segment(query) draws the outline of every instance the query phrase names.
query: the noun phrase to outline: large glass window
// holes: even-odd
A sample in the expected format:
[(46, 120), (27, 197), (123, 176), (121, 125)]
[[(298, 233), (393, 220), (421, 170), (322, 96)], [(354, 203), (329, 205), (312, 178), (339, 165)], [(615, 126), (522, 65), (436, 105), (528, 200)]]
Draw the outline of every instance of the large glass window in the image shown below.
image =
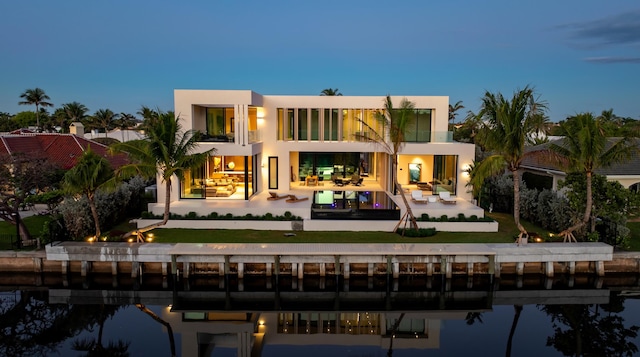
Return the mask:
[(284, 111), (282, 108), (278, 108), (277, 111), (277, 140), (284, 140), (285, 134), (285, 128)]
[(323, 119), (324, 127), (324, 136), (323, 141), (338, 141), (338, 131), (339, 127), (338, 122), (338, 117), (339, 109), (324, 109), (324, 121)]
[(360, 109), (343, 109), (343, 117), (342, 130), (343, 128), (342, 137), (342, 141), (353, 141), (355, 132), (359, 126), (359, 119), (361, 118), (362, 112)]
[(295, 128), (295, 117), (294, 110), (292, 109), (288, 109), (287, 112), (287, 120), (286, 124), (287, 124), (286, 132), (287, 134), (286, 139), (289, 140), (293, 140), (294, 136)]
[(205, 174), (205, 165), (201, 165), (201, 166), (193, 168), (184, 172), (183, 180), (181, 182), (180, 186), (181, 198), (204, 198)]
[(247, 122), (248, 129), (248, 133), (249, 143), (253, 143), (258, 141), (259, 140), (257, 120), (257, 108), (255, 107), (249, 107), (248, 110), (248, 124)]
[(258, 178), (253, 173), (255, 167), (257, 167), (258, 154), (250, 157), (246, 156), (211, 156), (204, 166), (189, 170), (184, 173), (184, 177), (180, 184), (180, 198), (216, 198), (247, 199), (255, 193), (254, 187), (256, 187)]
[(320, 181), (330, 181), (333, 173), (338, 177), (350, 177), (354, 174), (360, 172), (361, 168), (361, 154), (356, 152), (336, 153), (301, 152), (299, 155), (299, 165), (298, 176), (300, 181), (305, 181), (306, 176), (318, 176)]
[(269, 157), (268, 160), (268, 185), (269, 189), (278, 189), (278, 157)]
[(458, 157), (454, 155), (434, 155), (434, 161), (433, 176), (434, 180), (433, 189), (434, 193), (444, 192), (447, 191), (453, 194), (456, 194), (457, 175), (457, 163)]
[(413, 114), (407, 124), (405, 134), (405, 142), (430, 142), (431, 130), (431, 109), (417, 109)]
[(206, 113), (207, 120), (206, 125), (206, 135), (205, 140), (220, 141), (233, 141), (234, 125), (234, 108), (207, 108)]
[(311, 140), (316, 141), (320, 140), (319, 139), (320, 133), (319, 110), (318, 109), (311, 109)]
[(306, 140), (308, 140), (308, 110), (306, 109), (298, 109), (298, 137), (297, 139), (301, 141)]

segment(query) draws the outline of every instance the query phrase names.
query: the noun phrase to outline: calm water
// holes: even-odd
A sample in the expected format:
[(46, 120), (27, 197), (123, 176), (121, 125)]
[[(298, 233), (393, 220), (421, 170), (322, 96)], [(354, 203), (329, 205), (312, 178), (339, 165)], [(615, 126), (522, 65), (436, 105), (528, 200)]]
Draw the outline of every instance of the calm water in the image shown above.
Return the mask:
[(179, 281), (174, 284), (161, 278), (138, 281), (106, 277), (89, 281), (78, 278), (39, 277), (34, 285), (16, 289), (5, 283), (0, 294), (0, 356), (171, 356), (172, 344), (177, 356), (250, 356), (252, 348), (255, 356), (421, 356), (561, 356), (568, 355), (613, 356), (639, 355), (640, 291), (635, 277), (601, 281), (588, 277), (574, 279), (558, 278), (552, 281), (539, 277), (494, 281), (479, 278), (444, 281), (440, 279), (403, 279), (389, 282), (377, 279), (353, 279), (349, 281), (307, 279), (303, 282), (287, 279), (267, 281), (260, 279), (238, 281), (214, 278)]

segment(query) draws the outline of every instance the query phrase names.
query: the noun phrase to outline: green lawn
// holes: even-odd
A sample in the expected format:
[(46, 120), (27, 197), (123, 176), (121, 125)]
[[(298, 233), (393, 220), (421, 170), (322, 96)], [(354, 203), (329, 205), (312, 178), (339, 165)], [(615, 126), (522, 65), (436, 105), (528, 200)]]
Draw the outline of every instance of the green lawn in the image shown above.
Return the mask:
[[(11, 249), (11, 244), (9, 240), (9, 236), (12, 236), (15, 241), (16, 231), (15, 225), (9, 223), (4, 221), (0, 221), (0, 237), (3, 237), (0, 240), (0, 250), (4, 250)], [(22, 219), (33, 237), (38, 237), (41, 233), (44, 223), (48, 221), (49, 217), (47, 216), (33, 216)]]
[(627, 250), (634, 251), (640, 251), (640, 222), (629, 222), (628, 221), (627, 226), (631, 231), (630, 236), (631, 234), (630, 245)]
[[(278, 243), (414, 243), (419, 242), (442, 243), (507, 243), (514, 242), (518, 231), (510, 214), (487, 214), (499, 223), (499, 231), (495, 233), (462, 233), (438, 232), (435, 236), (423, 238), (404, 238), (397, 234), (382, 232), (314, 232), (306, 231), (294, 232), (295, 236), (290, 237), (286, 236), (284, 231), (229, 230), (168, 229), (157, 229), (153, 231), (155, 242), (164, 243), (180, 242), (193, 243), (259, 243), (263, 242)], [(548, 236), (548, 232), (536, 226), (524, 222), (526, 228), (543, 236)]]
[[(396, 234), (383, 232), (314, 232), (304, 231), (294, 232), (296, 236), (284, 236), (291, 231), (223, 230), (177, 229), (154, 229), (154, 242), (163, 243), (185, 242), (190, 243), (260, 243), (264, 242), (279, 243), (414, 243), (418, 242), (435, 243), (510, 243), (514, 241), (518, 231), (511, 215), (500, 213), (485, 213), (499, 223), (499, 231), (494, 233), (462, 233), (440, 232), (431, 237), (421, 238), (404, 238)], [(37, 237), (42, 229), (43, 224), (48, 220), (48, 216), (33, 216), (23, 219), (32, 235)], [(640, 251), (640, 222), (631, 222), (627, 224), (631, 231), (631, 243), (630, 250)], [(542, 237), (552, 241), (557, 239), (549, 237), (549, 232), (525, 221), (521, 222), (529, 232), (535, 232)], [(5, 222), (0, 222), (0, 236), (15, 236), (15, 226)], [(112, 230), (122, 233), (135, 228), (127, 222), (117, 226)], [(10, 249), (10, 242), (0, 240), (0, 250)]]

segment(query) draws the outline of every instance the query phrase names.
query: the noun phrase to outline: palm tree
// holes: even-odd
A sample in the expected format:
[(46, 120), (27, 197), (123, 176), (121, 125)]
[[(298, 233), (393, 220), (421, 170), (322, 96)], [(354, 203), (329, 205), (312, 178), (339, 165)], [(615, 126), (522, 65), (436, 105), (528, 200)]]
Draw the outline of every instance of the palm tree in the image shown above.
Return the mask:
[(462, 105), (462, 101), (458, 101), (453, 105), (449, 104), (449, 121), (452, 121), (454, 125), (455, 124), (455, 120), (457, 116), (457, 111), (461, 109), (466, 108)]
[(539, 100), (533, 89), (528, 86), (515, 92), (511, 100), (505, 99), (501, 93), (494, 94), (487, 91), (482, 99), (482, 104), (478, 116), (482, 121), (482, 127), (477, 137), (481, 144), (492, 154), (480, 162), (477, 166), (474, 185), (481, 184), (485, 178), (502, 172), (506, 169), (512, 173), (514, 185), (514, 221), (520, 232), (518, 239), (518, 244), (527, 239), (527, 232), (520, 222), (520, 165), (525, 156), (525, 144), (533, 140), (533, 135), (542, 132), (546, 127), (548, 120), (545, 115), (546, 103)]
[(74, 167), (65, 174), (63, 182), (64, 189), (67, 193), (74, 194), (81, 194), (87, 197), (95, 226), (95, 237), (98, 238), (101, 236), (100, 222), (95, 203), (95, 195), (98, 189), (113, 178), (114, 174), (113, 170), (107, 160), (95, 153), (88, 147)]
[(122, 141), (124, 141), (124, 130), (128, 129), (136, 123), (136, 117), (131, 114), (126, 113), (122, 112), (123, 113), (120, 113), (119, 117), (116, 122), (116, 127), (120, 129), (122, 132)]
[(637, 143), (633, 138), (627, 136), (614, 139), (607, 136), (609, 132), (606, 128), (609, 118), (602, 116), (597, 118), (591, 113), (581, 113), (568, 119), (560, 124), (560, 134), (564, 137), (561, 141), (550, 143), (549, 148), (555, 155), (555, 159), (560, 162), (562, 166), (573, 172), (583, 172), (586, 176), (586, 202), (584, 214), (582, 219), (560, 233), (565, 241), (576, 241), (573, 232), (587, 224), (590, 219), (593, 205), (592, 178), (595, 170), (607, 167), (619, 162), (627, 160), (638, 150)]
[(161, 222), (130, 232), (127, 236), (135, 234), (140, 238), (144, 232), (165, 224), (169, 220), (172, 182), (171, 178), (175, 175), (178, 179), (182, 179), (186, 170), (204, 164), (210, 155), (216, 149), (211, 149), (198, 153), (192, 153), (197, 148), (200, 135), (199, 131), (191, 130), (185, 132), (181, 131), (180, 119), (171, 112), (163, 112), (159, 110), (150, 118), (154, 125), (148, 125), (146, 129), (146, 138), (141, 140), (135, 140), (121, 143), (117, 143), (110, 147), (112, 152), (126, 152), (134, 162), (120, 167), (116, 173), (119, 178), (129, 177), (139, 175), (149, 178), (160, 176), (165, 185), (165, 203), (163, 219)]
[(323, 96), (342, 96), (342, 94), (340, 93), (338, 88), (332, 89), (333, 88), (329, 88), (322, 90), (320, 95)]
[(99, 109), (94, 113), (93, 118), (94, 124), (98, 127), (103, 128), (105, 132), (105, 136), (107, 138), (108, 130), (112, 128), (117, 117), (115, 113), (109, 109)]
[(137, 113), (139, 115), (145, 120), (151, 119), (158, 116), (158, 111), (154, 111), (154, 110), (148, 107), (143, 105)]
[(515, 332), (523, 307), (522, 305), (514, 305), (514, 316), (508, 339), (506, 351), (506, 356), (509, 357), (511, 356), (512, 347), (512, 343)]
[(401, 101), (399, 109), (394, 109), (391, 97), (387, 94), (384, 104), (384, 109), (375, 113), (375, 119), (382, 129), (383, 132), (379, 132), (363, 120), (358, 119), (365, 130), (354, 134), (357, 140), (373, 143), (382, 147), (392, 159), (392, 170), (394, 181), (394, 189), (400, 193), (406, 208), (406, 214), (401, 219), (400, 223), (408, 217), (410, 221), (411, 228), (418, 229), (417, 222), (403, 190), (397, 178), (398, 155), (405, 143), (405, 134), (408, 124), (414, 117), (414, 104), (405, 98)]
[(81, 122), (87, 118), (88, 108), (84, 105), (78, 102), (74, 101), (74, 102), (63, 104), (62, 108), (65, 114), (64, 121), (59, 123), (63, 129), (62, 128), (63, 133), (66, 126), (73, 122)]
[(36, 105), (36, 113), (37, 127), (40, 128), (39, 115), (39, 107), (51, 107), (54, 105), (46, 100), (50, 100), (50, 98), (43, 90), (39, 88), (34, 89), (28, 89), (23, 93), (19, 97), (24, 99), (24, 101), (20, 101), (19, 105)]

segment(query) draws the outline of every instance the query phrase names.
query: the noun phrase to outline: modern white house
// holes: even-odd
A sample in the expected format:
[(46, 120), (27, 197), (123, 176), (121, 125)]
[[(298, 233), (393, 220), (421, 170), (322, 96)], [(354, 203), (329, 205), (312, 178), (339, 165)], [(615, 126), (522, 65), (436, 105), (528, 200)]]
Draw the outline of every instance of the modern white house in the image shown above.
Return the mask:
[[(483, 216), (483, 211), (470, 202), (472, 197), (466, 186), (469, 179), (465, 171), (473, 161), (475, 149), (473, 144), (454, 142), (448, 128), (448, 112), (449, 98), (445, 96), (391, 96), (396, 109), (404, 98), (414, 103), (415, 116), (406, 133), (406, 142), (398, 158), (398, 171), (392, 172), (392, 159), (382, 146), (358, 140), (356, 134), (364, 130), (361, 120), (382, 131), (373, 116), (383, 109), (386, 96), (310, 96), (264, 95), (248, 90), (174, 90), (175, 111), (184, 130), (194, 129), (204, 134), (198, 150), (216, 149), (205, 165), (186, 174), (181, 183), (174, 177), (171, 199), (173, 213), (195, 212), (205, 215), (213, 211), (237, 214), (274, 212), (287, 210), (304, 218), (344, 218), (344, 214), (371, 220), (390, 219), (384, 211), (393, 211), (393, 217), (405, 209), (392, 184), (395, 174), (405, 190), (421, 190), (424, 196), (433, 196), (431, 202), (414, 203), (419, 213), (433, 210), (430, 215), (439, 217), (443, 208), (450, 217), (460, 214)], [(150, 210), (160, 215), (164, 202), (164, 186), (158, 181), (158, 203), (150, 206)], [(449, 193), (459, 204), (442, 206), (436, 198), (442, 192)], [(305, 202), (288, 199), (266, 201), (269, 191), (283, 197), (292, 194)]]

